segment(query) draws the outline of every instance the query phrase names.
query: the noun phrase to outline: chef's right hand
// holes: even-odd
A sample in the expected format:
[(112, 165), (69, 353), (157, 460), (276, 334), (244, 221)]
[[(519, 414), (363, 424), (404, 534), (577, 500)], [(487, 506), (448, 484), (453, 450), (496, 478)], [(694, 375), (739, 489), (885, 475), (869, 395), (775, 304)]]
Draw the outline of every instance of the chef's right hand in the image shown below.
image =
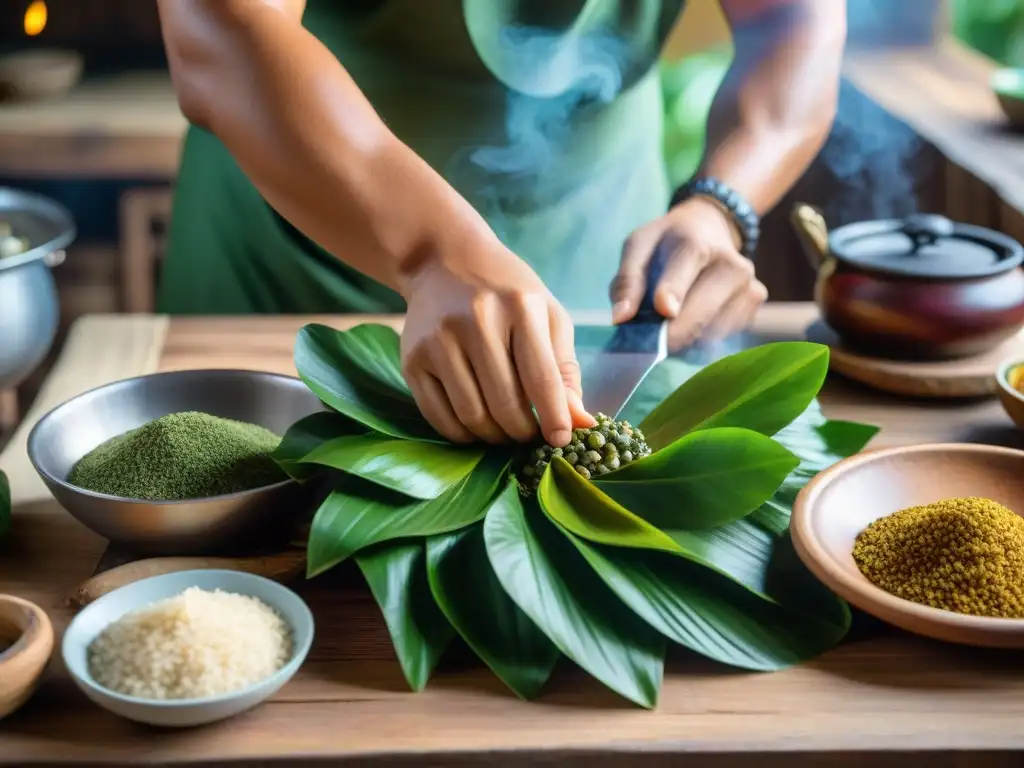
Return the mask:
[(403, 373), (424, 416), (439, 433), (455, 443), (482, 441), (493, 443), (534, 441), (539, 432), (549, 444), (559, 447), (569, 444), (574, 426), (593, 426), (594, 420), (583, 408), (579, 366), (575, 352), (572, 320), (531, 268), (493, 237), (473, 238), (473, 253), (466, 258), (436, 258), (420, 266), (403, 287), (408, 309), (401, 343)]

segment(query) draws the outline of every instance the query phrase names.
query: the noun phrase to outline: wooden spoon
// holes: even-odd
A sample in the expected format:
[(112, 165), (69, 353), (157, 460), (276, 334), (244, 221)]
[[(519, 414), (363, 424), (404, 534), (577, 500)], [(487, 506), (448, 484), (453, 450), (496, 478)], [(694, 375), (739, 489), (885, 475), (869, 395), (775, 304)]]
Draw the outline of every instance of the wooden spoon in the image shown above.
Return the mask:
[(55, 642), (52, 624), (46, 613), (38, 606), (28, 601), (8, 595), (0, 595), (0, 719), (19, 709), (34, 693), (51, 656)]

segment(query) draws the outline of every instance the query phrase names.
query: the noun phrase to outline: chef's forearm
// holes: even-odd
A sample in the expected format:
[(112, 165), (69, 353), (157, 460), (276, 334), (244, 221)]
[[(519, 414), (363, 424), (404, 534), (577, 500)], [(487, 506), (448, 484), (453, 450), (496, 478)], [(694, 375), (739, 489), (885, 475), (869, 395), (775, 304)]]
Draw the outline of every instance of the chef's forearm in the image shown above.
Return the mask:
[(775, 205), (805, 172), (825, 142), (835, 116), (846, 27), (845, 0), (722, 0), (722, 6), (732, 26), (736, 53), (734, 61), (714, 101), (709, 115), (706, 148), (700, 174), (720, 179), (746, 197), (757, 212), (762, 214)]
[(442, 178), (391, 133), (335, 57), (301, 25), (303, 0), (161, 0), (159, 6), (173, 80), (183, 110), (190, 121), (217, 135), (268, 202), (302, 232), (348, 264), (400, 291), (406, 276), (433, 252), (444, 248), (443, 239), (462, 237), (480, 226), (469, 206)]

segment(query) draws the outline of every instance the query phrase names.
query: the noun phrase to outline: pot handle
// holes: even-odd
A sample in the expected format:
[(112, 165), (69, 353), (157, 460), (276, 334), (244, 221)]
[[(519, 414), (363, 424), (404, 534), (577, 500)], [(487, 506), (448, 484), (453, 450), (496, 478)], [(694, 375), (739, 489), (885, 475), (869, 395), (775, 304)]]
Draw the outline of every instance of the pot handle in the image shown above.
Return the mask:
[(790, 220), (803, 247), (804, 252), (813, 270), (818, 271), (830, 255), (828, 231), (824, 217), (820, 210), (808, 204), (802, 203), (796, 203), (791, 210)]

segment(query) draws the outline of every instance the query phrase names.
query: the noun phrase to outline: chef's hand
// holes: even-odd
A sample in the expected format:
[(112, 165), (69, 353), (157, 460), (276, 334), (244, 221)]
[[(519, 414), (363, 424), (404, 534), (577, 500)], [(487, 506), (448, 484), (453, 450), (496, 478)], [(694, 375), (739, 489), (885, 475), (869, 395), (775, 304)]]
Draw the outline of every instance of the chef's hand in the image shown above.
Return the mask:
[(696, 197), (679, 204), (665, 215), (635, 231), (625, 245), (619, 271), (612, 284), (613, 322), (620, 323), (633, 317), (645, 293), (647, 269), (657, 250), (663, 260), (663, 271), (654, 296), (655, 309), (669, 320), (669, 345), (675, 351), (697, 341), (719, 339), (748, 327), (768, 295), (765, 286), (756, 279), (752, 262), (739, 253), (737, 236), (726, 214), (712, 202)]
[(573, 323), (531, 268), (494, 238), (474, 238), (471, 258), (438, 258), (422, 266), (402, 290), (409, 305), (401, 343), (403, 373), (424, 416), (439, 433), (458, 444), (481, 440), (492, 443), (534, 440), (540, 431), (547, 443), (559, 447), (569, 444), (574, 426), (591, 426), (595, 422), (582, 405), (580, 368), (575, 355)]

